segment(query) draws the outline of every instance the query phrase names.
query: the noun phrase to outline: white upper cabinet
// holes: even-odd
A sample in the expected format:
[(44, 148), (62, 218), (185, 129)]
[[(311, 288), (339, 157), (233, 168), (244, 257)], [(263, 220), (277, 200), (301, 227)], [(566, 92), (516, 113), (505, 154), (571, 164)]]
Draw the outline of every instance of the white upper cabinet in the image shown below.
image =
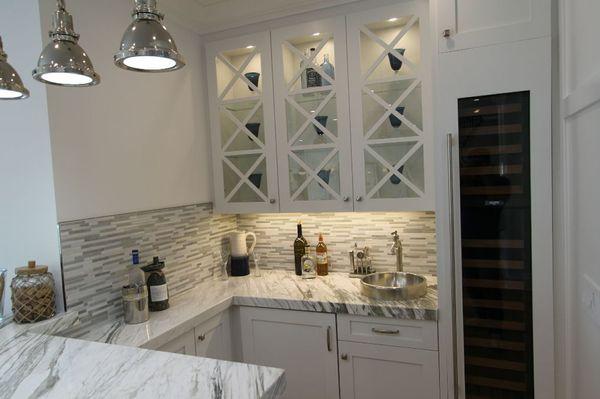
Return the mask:
[(350, 15), (347, 20), (349, 80), (352, 138), (354, 194), (355, 211), (416, 210), (434, 210), (432, 163), (432, 124), (430, 55), (427, 2), (417, 1), (367, 11)]
[(206, 49), (208, 69), (210, 118), (215, 196), (215, 207), (218, 212), (232, 213), (243, 212), (275, 212), (279, 210), (277, 177), (276, 154), (270, 45), (269, 32), (264, 32), (208, 44)]
[(271, 36), (272, 41), (276, 123), (277, 131), (278, 164), (281, 211), (292, 212), (321, 211), (353, 211), (349, 118), (345, 18), (338, 17), (283, 28), (272, 31)]
[(441, 52), (459, 50), (535, 38), (550, 35), (551, 0), (438, 0), (437, 5), (439, 48)]

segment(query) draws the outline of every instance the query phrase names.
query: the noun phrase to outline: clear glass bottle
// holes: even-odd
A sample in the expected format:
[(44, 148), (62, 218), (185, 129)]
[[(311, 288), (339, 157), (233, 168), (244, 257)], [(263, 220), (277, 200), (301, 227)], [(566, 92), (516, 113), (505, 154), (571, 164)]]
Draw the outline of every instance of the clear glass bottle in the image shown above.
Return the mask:
[[(330, 62), (329, 58), (329, 54), (324, 54), (324, 60), (322, 64), (321, 65), (323, 72), (333, 79), (335, 79), (335, 74), (334, 67)], [(332, 85), (331, 84), (326, 78), (322, 79), (322, 86)]]
[[(307, 87), (307, 68), (308, 64), (307, 63), (303, 58), (300, 63), (300, 68), (302, 72), (301, 75), (301, 85), (302, 89), (306, 89)], [(305, 57), (309, 58), (310, 54), (308, 49), (306, 49), (304, 53)]]
[(316, 263), (315, 258), (311, 256), (310, 250), (310, 246), (306, 244), (305, 250), (305, 254), (302, 258), (302, 279), (312, 279), (316, 278)]
[[(311, 64), (308, 64), (305, 70), (306, 72), (306, 85), (308, 88), (313, 87), (318, 87), (322, 85), (322, 80), (320, 75), (314, 68), (310, 67)], [(310, 50), (309, 57), (313, 57), (315, 56), (316, 48), (312, 47)], [(316, 58), (312, 58), (312, 64), (317, 64), (316, 63)]]

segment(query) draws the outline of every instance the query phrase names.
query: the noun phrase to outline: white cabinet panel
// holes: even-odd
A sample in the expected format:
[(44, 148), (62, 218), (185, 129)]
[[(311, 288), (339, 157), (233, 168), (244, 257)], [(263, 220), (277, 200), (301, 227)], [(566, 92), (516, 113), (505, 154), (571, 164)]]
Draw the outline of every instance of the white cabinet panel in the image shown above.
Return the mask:
[[(550, 35), (550, 22), (551, 0), (442, 0), (437, 2), (439, 45), (440, 51), (445, 52), (528, 39)], [(445, 34), (445, 30), (450, 31)]]
[(272, 42), (278, 160), (281, 210), (287, 212), (328, 211), (352, 211), (352, 191), (347, 67), (345, 17), (330, 19), (290, 26), (272, 31)]
[(407, 347), (421, 349), (426, 349), (437, 350), (438, 345), (437, 338), (437, 323), (433, 321), (407, 320), (402, 320), (387, 318), (382, 318), (366, 317), (347, 315), (339, 315), (337, 319), (339, 339), (349, 341)]
[(279, 210), (276, 153), (271, 65), (270, 38), (269, 31), (210, 43), (206, 46), (211, 131), (212, 159), (215, 193), (215, 211), (228, 213), (245, 212), (273, 212)]
[(195, 338), (194, 331), (190, 330), (174, 339), (169, 342), (156, 350), (161, 351), (175, 353), (194, 356), (196, 353)]
[(433, 138), (431, 82), (431, 70), (427, 2), (415, 1), (349, 15), (347, 19), (349, 82), (351, 116), (354, 201), (354, 211), (434, 210), (433, 160)]
[(285, 369), (287, 385), (284, 397), (288, 399), (330, 399), (339, 397), (336, 327), (335, 315), (329, 314), (259, 308), (240, 307), (243, 360), (245, 362), (281, 368)]
[(341, 399), (366, 399), (379, 398), (384, 399), (391, 398), (414, 399), (439, 399), (439, 393), (438, 352), (425, 350), (408, 349), (386, 346), (339, 341), (340, 360), (339, 365), (340, 377)]
[(232, 360), (232, 338), (230, 322), (230, 315), (228, 310), (218, 315), (197, 326), (194, 330), (196, 340), (195, 344), (197, 356), (226, 360)]

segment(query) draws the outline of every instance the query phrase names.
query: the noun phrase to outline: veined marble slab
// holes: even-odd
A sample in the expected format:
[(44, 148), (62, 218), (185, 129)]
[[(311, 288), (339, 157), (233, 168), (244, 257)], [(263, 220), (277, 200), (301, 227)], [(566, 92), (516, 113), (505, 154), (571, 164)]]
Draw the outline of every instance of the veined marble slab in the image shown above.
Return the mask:
[(437, 294), (437, 279), (432, 276), (427, 276), (429, 288), (426, 296), (414, 300), (386, 301), (376, 300), (363, 296), (360, 292), (360, 279), (350, 279), (346, 273), (331, 273), (327, 276), (309, 280), (305, 280), (289, 271), (268, 270), (262, 272), (262, 276), (231, 277), (228, 281), (207, 281), (193, 289), (170, 300), (171, 307), (166, 311), (152, 313), (148, 322), (136, 325), (127, 325), (122, 320), (92, 326), (91, 330), (74, 335), (80, 339), (130, 346), (157, 349), (171, 340), (233, 305), (248, 306), (369, 316), (419, 320), (437, 320), (438, 299)]
[(24, 333), (3, 341), (0, 337), (0, 398), (139, 398), (143, 399), (157, 398), (248, 399), (262, 398), (273, 399), (280, 397), (285, 387), (284, 371), (280, 369), (168, 353), (135, 348), (104, 344), (34, 333)]

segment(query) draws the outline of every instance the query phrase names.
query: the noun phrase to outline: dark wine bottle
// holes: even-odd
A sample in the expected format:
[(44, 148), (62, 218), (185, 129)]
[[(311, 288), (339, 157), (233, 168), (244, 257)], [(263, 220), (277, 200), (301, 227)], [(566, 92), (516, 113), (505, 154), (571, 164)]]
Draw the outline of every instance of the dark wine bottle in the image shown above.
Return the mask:
[(294, 254), (295, 270), (295, 274), (299, 276), (302, 275), (302, 258), (305, 254), (305, 249), (307, 245), (307, 241), (302, 234), (302, 226), (300, 220), (297, 225), (297, 237), (294, 242)]

